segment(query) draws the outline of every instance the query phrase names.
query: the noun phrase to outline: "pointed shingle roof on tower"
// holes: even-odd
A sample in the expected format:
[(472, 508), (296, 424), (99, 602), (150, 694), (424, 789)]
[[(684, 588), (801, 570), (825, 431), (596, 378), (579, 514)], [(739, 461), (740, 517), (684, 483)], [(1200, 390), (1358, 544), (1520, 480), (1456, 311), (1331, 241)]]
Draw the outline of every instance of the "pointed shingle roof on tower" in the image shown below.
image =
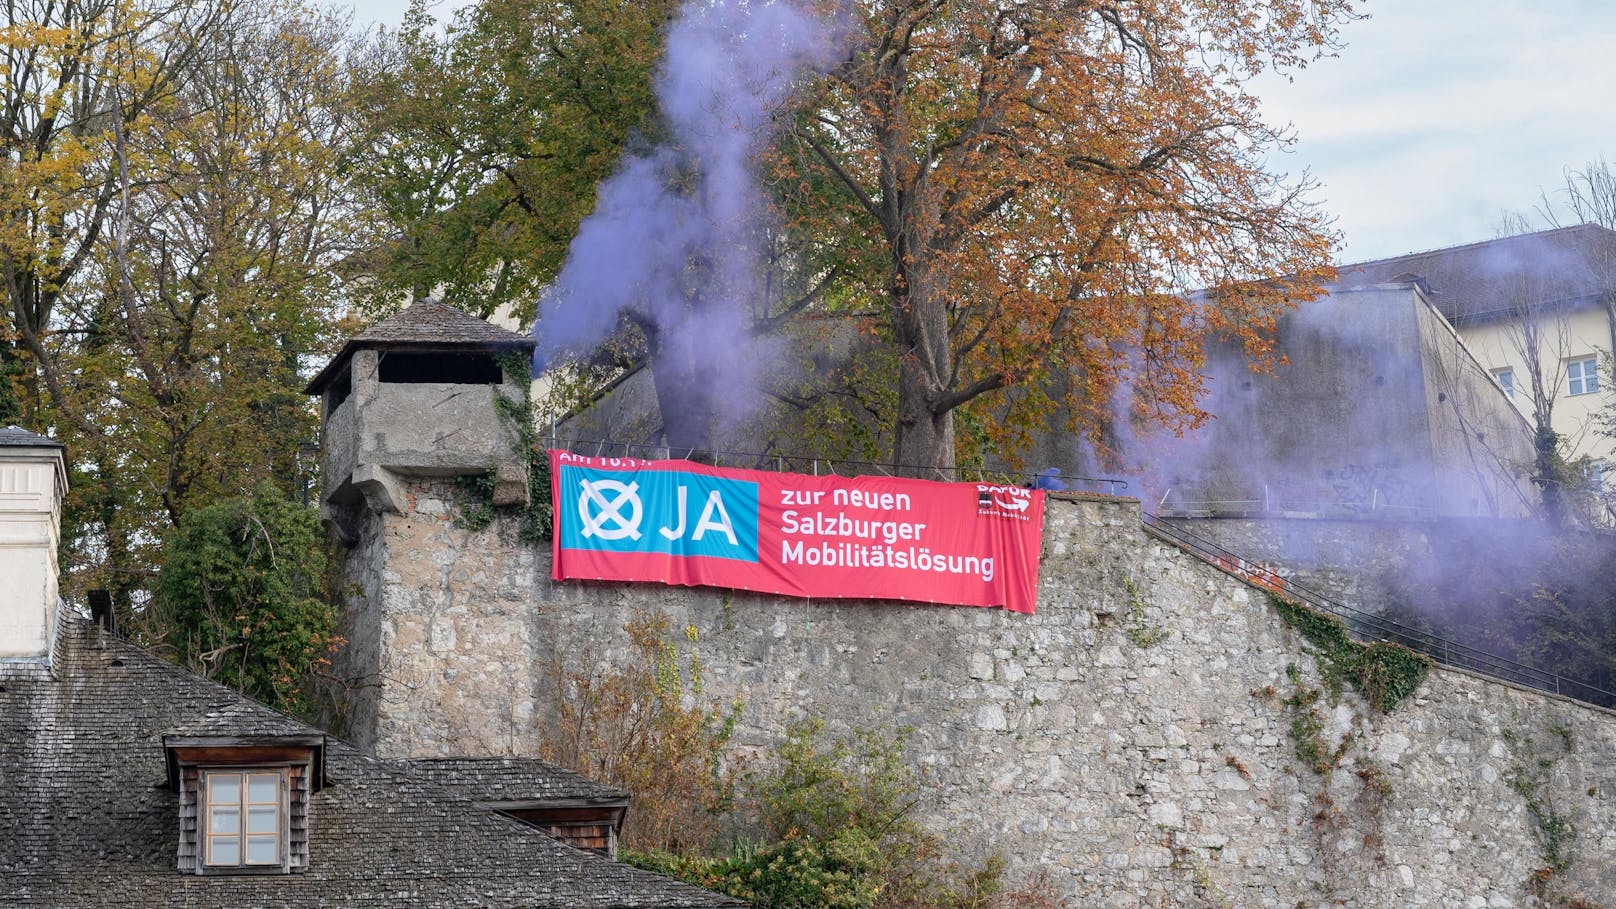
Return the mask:
[(431, 298), (426, 298), (418, 301), (368, 328), (349, 342), (373, 346), (400, 344), (432, 344), (517, 346), (533, 344), (531, 338), (508, 330)]
[(530, 353), (536, 344), (531, 337), (498, 326), (431, 298), (420, 299), (348, 340), (331, 362), (307, 385), (306, 394), (320, 394), (328, 383), (339, 374), (355, 351), (365, 349), (432, 351), (479, 351), (524, 350)]

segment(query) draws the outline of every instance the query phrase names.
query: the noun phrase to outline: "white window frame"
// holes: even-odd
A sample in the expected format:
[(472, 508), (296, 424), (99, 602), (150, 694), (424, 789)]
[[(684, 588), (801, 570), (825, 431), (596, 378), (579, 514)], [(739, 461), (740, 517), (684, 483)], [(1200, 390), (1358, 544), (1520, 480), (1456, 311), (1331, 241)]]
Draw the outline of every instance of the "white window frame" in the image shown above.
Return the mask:
[(1598, 358), (1594, 356), (1587, 356), (1568, 360), (1566, 366), (1568, 385), (1568, 394), (1573, 396), (1599, 392)]
[[(289, 828), (289, 790), (287, 769), (283, 767), (237, 767), (203, 768), (199, 781), (199, 829), (200, 867), (210, 870), (284, 870), (288, 864)], [(224, 782), (231, 777), (236, 787), (236, 799), (228, 804), (215, 803), (213, 781)], [(273, 782), (274, 792), (272, 799), (254, 801), (251, 796), (251, 783)], [(272, 859), (251, 860), (249, 846), (273, 842), (274, 854)], [(254, 830), (250, 820), (255, 814), (261, 819), (267, 813), (273, 816), (273, 831)], [(233, 842), (236, 861), (217, 860), (216, 848)], [(234, 825), (226, 830), (224, 818), (234, 814)]]
[(1515, 400), (1515, 387), (1513, 367), (1504, 367), (1490, 371), (1492, 377), (1510, 400)]

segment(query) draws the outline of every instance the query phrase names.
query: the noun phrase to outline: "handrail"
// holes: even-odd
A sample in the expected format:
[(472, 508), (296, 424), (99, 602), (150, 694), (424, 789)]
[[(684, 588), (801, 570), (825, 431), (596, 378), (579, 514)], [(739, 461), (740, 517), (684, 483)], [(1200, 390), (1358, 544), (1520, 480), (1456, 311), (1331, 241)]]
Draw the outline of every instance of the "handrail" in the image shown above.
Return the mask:
[(707, 448), (698, 449), (674, 448), (664, 444), (618, 442), (610, 440), (546, 438), (545, 447), (560, 448), (595, 457), (627, 457), (651, 460), (698, 456), (711, 463), (735, 468), (818, 474), (822, 472), (918, 476), (929, 473), (945, 481), (998, 483), (1067, 491), (1095, 492), (1107, 495), (1122, 495), (1129, 485), (1124, 479), (1071, 475), (1047, 470), (1035, 472), (969, 467), (944, 468), (888, 462), (830, 458), (772, 452), (755, 452)]
[[(1393, 642), (1430, 657), (1438, 663), (1603, 707), (1616, 708), (1616, 694), (1588, 683), (1465, 645), (1336, 601), (1287, 579), (1278, 593), (1344, 620), (1350, 632), (1360, 640)], [(1272, 572), (1245, 560), (1222, 547), (1156, 515), (1142, 511), (1144, 527), (1169, 542), (1234, 575), (1274, 590)]]

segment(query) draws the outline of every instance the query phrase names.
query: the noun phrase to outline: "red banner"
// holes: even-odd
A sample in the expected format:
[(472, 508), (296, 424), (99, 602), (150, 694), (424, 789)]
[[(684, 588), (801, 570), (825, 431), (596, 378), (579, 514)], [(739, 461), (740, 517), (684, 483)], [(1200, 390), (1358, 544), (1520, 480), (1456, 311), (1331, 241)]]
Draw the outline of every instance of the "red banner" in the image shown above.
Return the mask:
[(1028, 614), (1035, 610), (1045, 493), (1014, 486), (939, 482), (878, 477), (817, 476), (715, 468), (686, 461), (591, 458), (552, 449), (553, 578), (659, 582), (672, 585), (720, 587), (799, 597), (885, 599), (977, 606), (997, 606)]

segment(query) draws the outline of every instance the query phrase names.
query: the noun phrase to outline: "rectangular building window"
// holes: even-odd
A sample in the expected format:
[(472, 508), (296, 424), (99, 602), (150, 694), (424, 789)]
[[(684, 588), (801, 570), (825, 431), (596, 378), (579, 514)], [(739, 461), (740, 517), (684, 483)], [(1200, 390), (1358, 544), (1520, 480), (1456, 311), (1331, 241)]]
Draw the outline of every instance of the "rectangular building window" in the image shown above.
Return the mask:
[(284, 773), (277, 771), (207, 771), (204, 775), (204, 801), (203, 810), (205, 842), (203, 863), (209, 867), (274, 867), (282, 864), (286, 826), (285, 822)]
[(1587, 462), (1584, 469), (1584, 479), (1591, 491), (1603, 492), (1609, 488), (1612, 466), (1608, 461), (1594, 459)]
[(1567, 372), (1569, 383), (1569, 395), (1578, 395), (1596, 392), (1599, 388), (1598, 369), (1598, 361), (1596, 357), (1587, 357), (1569, 361), (1567, 365)]
[(1512, 400), (1515, 398), (1515, 391), (1514, 374), (1513, 369), (1509, 367), (1493, 370), (1492, 374), (1498, 384), (1507, 396)]

